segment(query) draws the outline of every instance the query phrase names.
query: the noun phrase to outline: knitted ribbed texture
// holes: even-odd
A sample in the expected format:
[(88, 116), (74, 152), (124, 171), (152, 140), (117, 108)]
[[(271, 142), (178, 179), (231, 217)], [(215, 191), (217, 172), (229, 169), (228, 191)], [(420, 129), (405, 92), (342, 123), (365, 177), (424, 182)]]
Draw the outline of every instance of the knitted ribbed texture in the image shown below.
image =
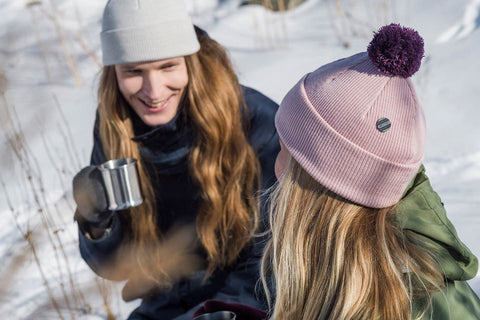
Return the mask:
[(198, 51), (200, 47), (194, 29), (183, 0), (109, 0), (103, 14), (101, 39), (104, 65), (108, 65), (159, 60), (192, 54)]
[[(330, 63), (305, 76), (291, 89), (282, 102), (276, 116), (276, 126), (280, 137), (286, 147), (299, 164), (316, 180), (326, 188), (351, 201), (369, 207), (380, 208), (392, 205), (399, 201), (406, 187), (420, 167), (423, 156), (425, 136), (425, 123), (423, 111), (410, 79), (387, 76), (379, 72), (364, 52)], [(383, 117), (391, 121), (391, 128), (383, 133), (377, 127), (377, 121)]]

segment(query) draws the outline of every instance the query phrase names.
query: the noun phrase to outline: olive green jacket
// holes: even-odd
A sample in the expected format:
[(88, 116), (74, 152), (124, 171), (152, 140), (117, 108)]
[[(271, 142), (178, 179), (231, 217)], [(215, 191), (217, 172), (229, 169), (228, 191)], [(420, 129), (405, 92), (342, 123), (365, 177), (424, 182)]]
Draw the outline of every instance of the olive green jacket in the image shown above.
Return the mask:
[[(445, 276), (445, 288), (432, 294), (432, 305), (423, 315), (420, 319), (448, 320), (463, 320), (480, 319), (480, 301), (478, 297), (472, 290), (466, 281), (475, 277), (478, 269), (478, 260), (466, 246), (459, 240), (456, 230), (447, 217), (442, 203), (437, 193), (433, 190), (422, 166), (414, 180), (409, 186), (398, 206), (398, 216), (400, 226), (404, 229), (412, 231), (424, 239), (427, 243), (431, 245), (435, 256)], [(413, 318), (420, 313), (414, 301)]]

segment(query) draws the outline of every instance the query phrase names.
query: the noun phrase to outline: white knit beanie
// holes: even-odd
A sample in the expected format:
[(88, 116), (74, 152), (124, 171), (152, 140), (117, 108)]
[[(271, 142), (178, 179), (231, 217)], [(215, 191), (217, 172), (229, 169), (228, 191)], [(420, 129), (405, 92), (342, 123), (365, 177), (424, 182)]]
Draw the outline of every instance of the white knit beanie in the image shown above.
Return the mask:
[(103, 55), (103, 62), (105, 66), (117, 64), (159, 60), (193, 54), (199, 50), (200, 46), (183, 0), (109, 0), (104, 10), (102, 24), (101, 40)]

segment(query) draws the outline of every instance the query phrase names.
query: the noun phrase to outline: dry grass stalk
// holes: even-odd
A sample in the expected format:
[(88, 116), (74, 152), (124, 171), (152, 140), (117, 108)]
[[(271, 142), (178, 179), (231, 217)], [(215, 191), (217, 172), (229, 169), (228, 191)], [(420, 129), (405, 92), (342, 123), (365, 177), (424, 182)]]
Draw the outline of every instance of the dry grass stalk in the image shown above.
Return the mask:
[(67, 119), (59, 101), (56, 95), (52, 94), (53, 100), (54, 98), (55, 105), (61, 117), (63, 126), (66, 132), (66, 134), (63, 133), (62, 127), (59, 128), (61, 134), (63, 138), (70, 157), (71, 162), (77, 170), (80, 170), (81, 166), (79, 153), (75, 147), (75, 141), (73, 135), (71, 131), (70, 126), (68, 126), (68, 119)]
[(330, 20), (335, 33), (343, 46), (347, 48), (350, 46), (349, 38), (356, 37), (370, 38), (372, 33), (378, 25), (382, 25), (392, 20), (390, 16), (395, 10), (395, 1), (383, 0), (373, 0), (373, 4), (368, 1), (363, 1), (359, 2), (355, 0), (350, 1), (346, 0), (327, 0), (326, 2)]
[[(48, 279), (46, 276), (39, 258), (37, 252), (36, 246), (32, 236), (32, 232), (28, 229), (24, 231), (18, 221), (18, 216), (15, 212), (14, 207), (10, 199), (7, 187), (3, 179), (0, 179), (0, 184), (2, 184), (8, 205), (16, 224), (17, 228), (22, 235), (24, 239), (28, 244), (30, 250), (30, 254), (32, 254), (36, 265), (38, 269), (50, 300), (50, 302), (55, 310), (60, 319), (63, 320), (64, 318), (60, 309), (59, 304), (54, 296), (53, 291), (50, 286)], [(17, 265), (18, 269), (14, 269), (18, 271), (21, 265)]]
[(26, 6), (29, 8), (37, 6), (42, 4), (41, 1), (30, 1), (26, 3)]
[[(78, 289), (77, 285), (74, 280), (68, 256), (67, 255), (61, 239), (60, 240), (59, 231), (61, 230), (56, 230), (54, 233), (57, 239), (57, 241), (60, 247), (60, 251), (62, 255), (63, 260), (65, 263), (68, 276), (68, 280), (70, 287), (70, 294), (75, 305), (75, 309), (80, 309), (80, 305), (86, 305), (87, 303), (85, 298), (81, 291)], [(67, 309), (71, 310), (67, 299)]]
[(345, 16), (344, 12), (343, 7), (340, 2), (339, 0), (335, 0), (335, 4), (338, 14), (341, 19), (345, 18)]
[(82, 20), (79, 9), (77, 3), (77, 1), (74, 1), (74, 6), (75, 16), (77, 20), (78, 24), (78, 29), (76, 37), (78, 42), (82, 48), (88, 55), (93, 62), (101, 69), (102, 65), (99, 61), (95, 53), (91, 50), (87, 44), (84, 39), (81, 31), (82, 29)]
[(2, 71), (0, 71), (0, 96), (1, 94), (4, 98), (5, 92), (6, 94), (7, 86), (8, 82), (5, 73)]
[(110, 304), (109, 300), (112, 294), (111, 289), (111, 285), (105, 280), (98, 278), (100, 277), (95, 277), (95, 282), (96, 286), (102, 297), (103, 301), (102, 307), (103, 307), (107, 314), (107, 320), (115, 320), (115, 317), (113, 312), (110, 306)]
[[(55, 259), (61, 275), (62, 273), (60, 267), (61, 263), (58, 255), (58, 251), (49, 231), (51, 229), (48, 215), (45, 215), (44, 205), (41, 204), (41, 200), (42, 196), (39, 194), (35, 185), (33, 177), (35, 173), (32, 166), (28, 148), (26, 145), (24, 136), (16, 114), (14, 109), (13, 111), (15, 118), (12, 117), (7, 103), (5, 106), (7, 120), (10, 124), (10, 128), (13, 132), (14, 139), (9, 139), (10, 145), (17, 157), (24, 173), (26, 174), (30, 191), (37, 206), (37, 210), (41, 215), (43, 224), (55, 253)], [(29, 231), (24, 234), (24, 238), (28, 243), (43, 280), (44, 280), (44, 284), (51, 299), (52, 304), (58, 312), (60, 317), (63, 319), (57, 302), (54, 298), (48, 281), (45, 275), (39, 258), (37, 252), (35, 244), (30, 237), (32, 231)], [(64, 294), (65, 301), (69, 307), (69, 300), (65, 292), (62, 287), (62, 291)], [(4, 99), (6, 101), (5, 96)]]
[[(53, 291), (50, 286), (48, 279), (45, 274), (37, 252), (35, 244), (32, 239), (31, 234), (32, 233), (28, 233), (25, 238), (29, 245), (39, 271), (44, 282), (44, 286), (46, 287), (48, 295), (52, 304), (52, 305), (57, 312), (58, 316), (63, 320), (64, 318), (60, 309), (60, 306), (53, 294)], [(73, 313), (67, 299), (65, 299), (66, 302), (71, 315), (74, 319)]]
[(285, 47), (287, 46), (288, 38), (287, 28), (286, 23), (286, 14), (285, 16), (286, 11), (290, 8), (291, 4), (289, 1), (288, 7), (286, 7), (285, 2), (285, 0), (277, 0), (280, 14), (280, 28), (281, 30), (279, 38), (280, 46)]
[(267, 11), (262, 12), (262, 18), (258, 19), (254, 14), (253, 20), (254, 18), (253, 24), (256, 35), (255, 40), (256, 46), (263, 49), (270, 49), (287, 46), (288, 40), (288, 36), (286, 24), (286, 16), (285, 14), (289, 7), (285, 5), (285, 0), (260, 0), (257, 2), (252, 2), (260, 5), (267, 9)]
[(96, 56), (96, 54), (89, 48), (84, 40), (80, 30), (78, 30), (77, 35), (77, 39), (79, 43), (82, 48), (88, 55), (93, 62), (100, 68), (102, 67), (102, 64), (101, 64)]
[[(40, 214), (43, 230), (47, 234), (49, 242), (53, 250), (55, 260), (60, 278), (60, 288), (66, 308), (69, 312), (72, 319), (76, 318), (75, 317), (70, 297), (65, 287), (64, 274), (68, 274), (71, 290), (75, 290), (70, 265), (64, 248), (58, 232), (54, 232), (53, 225), (54, 225), (49, 212), (49, 208), (40, 167), (38, 161), (28, 146), (22, 130), (18, 116), (14, 108), (10, 108), (4, 93), (2, 89), (3, 109), (2, 113), (4, 125), (2, 127), (11, 148), (12, 152), (16, 157), (27, 182), (28, 191), (25, 195), (25, 202), (32, 200), (35, 205), (35, 211)], [(59, 304), (53, 295), (49, 282), (43, 270), (42, 264), (37, 252), (36, 243), (31, 239), (31, 230), (27, 227), (26, 231), (22, 233), (29, 246), (34, 259), (42, 277), (53, 307), (57, 312), (60, 318), (63, 318)], [(3, 87), (6, 87), (6, 77), (3, 77)], [(5, 189), (5, 194), (9, 200), (8, 190)], [(19, 231), (23, 230), (17, 223)], [(10, 202), (9, 206), (13, 209), (13, 205)], [(18, 215), (13, 214), (17, 220)]]
[(44, 65), (47, 76), (47, 78), (50, 82), (51, 78), (51, 72), (46, 55), (46, 51), (42, 41), (41, 40), (39, 33), (39, 27), (38, 23), (37, 18), (34, 11), (34, 7), (42, 5), (40, 1), (31, 1), (26, 4), (26, 5), (29, 10), (28, 11), (30, 12), (32, 19), (33, 26), (33, 30), (38, 48), (39, 48), (39, 52)]
[[(58, 180), (62, 188), (62, 190), (69, 190), (71, 186), (70, 187), (70, 183), (67, 185), (64, 180), (64, 171), (66, 171), (56, 164), (63, 162), (58, 160), (58, 155), (54, 155), (53, 151), (52, 151), (50, 146), (52, 143), (48, 140), (43, 131), (42, 131), (40, 135), (41, 137), (43, 146), (45, 150), (45, 152), (50, 162), (54, 168), (58, 176)], [(72, 213), (74, 210), (73, 206), (71, 204), (68, 200), (66, 195), (67, 193), (63, 194), (63, 198)]]
[[(2, 284), (0, 287), (0, 301), (8, 300), (7, 295), (8, 297), (8, 291), (11, 287), (16, 274), (18, 273), (22, 266), (28, 258), (29, 254), (29, 247), (23, 247), (19, 249), (15, 249), (15, 253), (12, 259), (8, 262), (4, 261), (3, 269), (0, 275), (0, 283)], [(1, 178), (0, 182), (5, 189), (5, 184)]]
[(44, 10), (40, 2), (40, 5), (28, 6), (31, 7), (39, 7), (41, 12), (51, 21), (54, 27), (57, 36), (61, 44), (62, 52), (68, 67), (74, 79), (75, 86), (80, 87), (82, 84), (82, 80), (79, 72), (75, 62), (72, 57), (68, 48), (68, 45), (59, 22), (58, 17), (59, 14), (55, 0), (50, 0), (50, 3), (53, 9), (53, 15)]

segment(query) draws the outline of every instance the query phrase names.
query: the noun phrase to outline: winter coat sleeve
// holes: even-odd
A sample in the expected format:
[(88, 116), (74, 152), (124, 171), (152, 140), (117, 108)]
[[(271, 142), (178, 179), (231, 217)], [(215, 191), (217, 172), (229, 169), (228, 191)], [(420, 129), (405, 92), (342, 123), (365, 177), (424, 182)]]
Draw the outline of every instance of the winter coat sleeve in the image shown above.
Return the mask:
[[(123, 228), (124, 224), (121, 217), (118, 213), (115, 213), (111, 227), (102, 238), (94, 240), (90, 239), (79, 227), (79, 244), (81, 256), (94, 272), (103, 277), (113, 280), (124, 280), (122, 276), (116, 275), (114, 276), (112, 272), (107, 272), (109, 265), (113, 262), (115, 254), (118, 250), (123, 240), (125, 232)], [(98, 165), (106, 161), (106, 158), (103, 151), (100, 138), (99, 129), (99, 116), (97, 112), (94, 128), (94, 142), (90, 161), (91, 165)]]
[[(447, 217), (445, 209), (439, 196), (432, 188), (423, 166), (422, 166), (397, 207), (397, 216), (400, 226), (404, 229), (414, 232), (420, 237), (434, 250), (436, 259), (445, 277), (445, 287), (441, 290), (432, 293), (432, 303), (430, 308), (426, 310), (421, 319), (452, 320), (457, 319), (461, 320), (480, 319), (480, 300), (470, 287), (466, 281), (473, 278), (476, 274), (478, 269), (478, 260), (460, 240), (454, 227)], [(414, 304), (414, 313), (419, 315), (422, 302)]]

